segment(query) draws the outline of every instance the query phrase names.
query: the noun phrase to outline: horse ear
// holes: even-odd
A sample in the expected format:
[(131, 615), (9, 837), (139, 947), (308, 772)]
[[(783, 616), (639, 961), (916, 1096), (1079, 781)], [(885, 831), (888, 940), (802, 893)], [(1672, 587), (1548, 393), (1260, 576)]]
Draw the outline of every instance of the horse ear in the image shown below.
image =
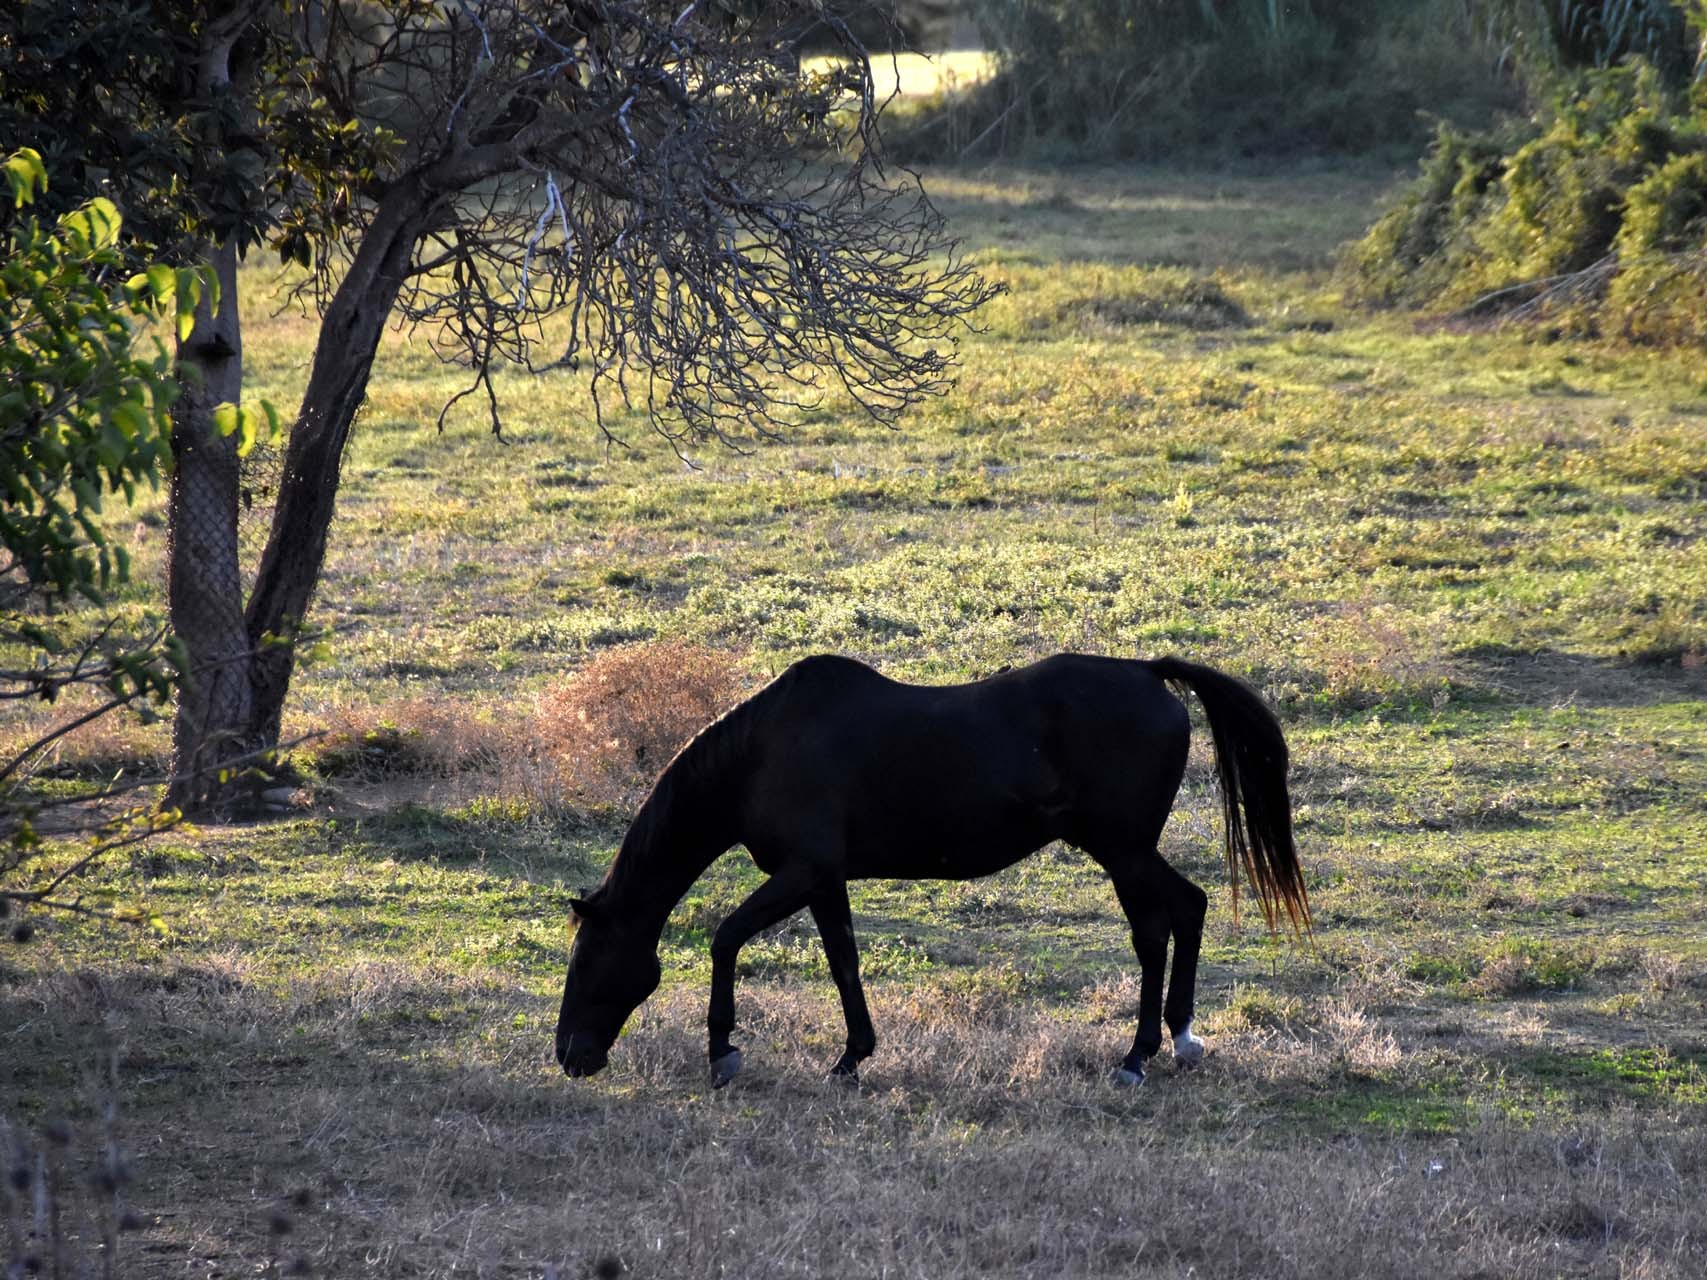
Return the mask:
[(596, 918), (597, 909), (585, 899), (579, 898), (571, 898), (570, 903), (571, 909), (577, 919), (581, 921), (586, 921)]

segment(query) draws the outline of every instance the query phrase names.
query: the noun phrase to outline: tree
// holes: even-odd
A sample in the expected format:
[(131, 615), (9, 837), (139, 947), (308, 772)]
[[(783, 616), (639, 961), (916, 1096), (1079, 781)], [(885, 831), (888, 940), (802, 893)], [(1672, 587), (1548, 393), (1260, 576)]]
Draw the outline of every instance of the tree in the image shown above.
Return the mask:
[[(170, 607), (193, 677), (177, 717), (178, 775), (208, 778), (202, 763), (276, 742), (295, 653), (322, 565), (343, 455), (384, 326), (393, 316), (432, 327), (440, 354), (464, 364), (500, 430), (492, 370), (503, 361), (571, 369), (591, 380), (600, 430), (613, 400), (643, 407), (669, 439), (734, 441), (778, 430), (795, 407), (818, 396), (820, 372), (882, 421), (949, 385), (955, 329), (992, 291), (952, 253), (939, 216), (913, 180), (891, 180), (883, 165), (867, 51), (839, 17), (810, 0), (672, 0), (460, 0), (452, 6), (421, 0), (242, 0), (221, 8), (162, 5), (172, 29), (115, 60), (113, 99), (145, 127), (174, 183), (149, 185), (150, 226), (178, 225), (191, 258), (211, 264), (223, 304), (205, 296), (177, 353), (185, 391), (174, 407)], [(234, 303), (237, 258), (262, 240), (307, 271), (301, 291), (321, 308), (322, 325), (306, 392), (290, 429), (271, 532), (246, 604), (237, 559), (235, 438), (210, 430), (213, 407), (241, 397), (241, 340)], [(840, 52), (819, 71), (800, 73), (795, 48), (804, 36)], [(18, 100), (23, 74), (0, 67), (0, 100)], [(200, 781), (174, 792), (187, 809), (213, 799)], [(31, 26), (43, 41), (64, 43), (64, 27), (46, 18)], [(568, 338), (548, 351), (543, 321), (558, 315)], [(29, 0), (23, 8), (71, 8), (69, 0)]]

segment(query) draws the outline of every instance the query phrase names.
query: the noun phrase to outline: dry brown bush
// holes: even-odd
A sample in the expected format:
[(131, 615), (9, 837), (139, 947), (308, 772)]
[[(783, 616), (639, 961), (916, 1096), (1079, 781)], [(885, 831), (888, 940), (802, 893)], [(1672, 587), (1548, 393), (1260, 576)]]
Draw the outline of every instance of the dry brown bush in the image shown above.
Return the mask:
[(526, 727), (486, 717), (470, 699), (414, 697), (379, 705), (349, 706), (338, 709), (331, 720), (305, 726), (303, 731), (321, 734), (304, 751), (320, 773), (333, 777), (374, 779), (402, 775), (445, 777), (462, 774), (501, 772), (507, 759), (528, 749)]
[(736, 702), (744, 689), (741, 673), (728, 653), (677, 641), (666, 641), (611, 648), (599, 654), (571, 677), (550, 687), (539, 700), (533, 729), (542, 757), (555, 763), (564, 793), (585, 804), (623, 804), (642, 796), (660, 770), (703, 727)]
[(626, 806), (643, 796), (660, 770), (691, 737), (739, 698), (744, 688), (740, 671), (727, 653), (671, 640), (603, 651), (574, 674), (550, 686), (530, 710), (455, 697), (417, 697), (376, 705), (355, 705), (320, 710), (293, 729), (319, 735), (301, 753), (324, 778), (375, 784), (389, 792), (427, 782), (430, 790), (511, 799), (545, 815), (573, 808)]

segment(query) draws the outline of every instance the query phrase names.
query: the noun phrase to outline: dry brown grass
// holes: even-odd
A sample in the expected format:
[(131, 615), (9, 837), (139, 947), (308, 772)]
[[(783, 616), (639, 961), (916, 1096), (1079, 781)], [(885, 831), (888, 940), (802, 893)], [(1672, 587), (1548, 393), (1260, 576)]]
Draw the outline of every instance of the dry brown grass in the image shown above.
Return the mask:
[(1348, 706), (1371, 706), (1387, 698), (1428, 696), (1444, 706), (1452, 671), (1440, 653), (1438, 637), (1422, 634), (1404, 625), (1396, 611), (1376, 600), (1366, 589), (1362, 596), (1340, 604), (1335, 614), (1320, 619), (1313, 639), (1327, 692)]
[[(1016, 995), (874, 984), (873, 1005), (883, 1042), (857, 1094), (820, 1080), (841, 1038), (833, 995), (815, 985), (747, 981), (740, 995), (749, 1070), (725, 1092), (705, 1088), (702, 990), (670, 988), (641, 1010), (602, 1078), (570, 1084), (551, 1065), (540, 997), (495, 973), (377, 960), (325, 965), (310, 982), (275, 991), (255, 962), (232, 952), (178, 970), (46, 975), (8, 992), (22, 1077), (71, 1069), (105, 1036), (123, 1045), (126, 1119), (143, 1230), (125, 1245), (125, 1275), (239, 1274), (300, 1256), (320, 1275), (587, 1275), (613, 1257), (633, 1276), (862, 1276), (952, 1278), (999, 1276), (1698, 1276), (1707, 1257), (1707, 1208), (1697, 1194), (1707, 1167), (1700, 1115), (1685, 1110), (1665, 1125), (1614, 1109), (1558, 1127), (1487, 1116), (1458, 1135), (1327, 1139), (1242, 1119), (1245, 1109), (1280, 1094), (1331, 1100), (1367, 1073), (1403, 1074), (1422, 1049), (1342, 994), (1301, 1002), (1288, 1026), (1225, 1026), (1200, 1070), (1159, 1069), (1143, 1091), (1117, 1090), (1104, 1076), (1124, 1037), (1126, 984), (1088, 995), (1107, 1017), (1083, 1019)], [(272, 1220), (283, 1212), (292, 1228), (281, 1249)]]
[(743, 676), (728, 653), (680, 642), (659, 642), (605, 649), (572, 675), (549, 686), (530, 709), (500, 708), (466, 697), (407, 698), (379, 706), (349, 705), (321, 710), (294, 728), (319, 735), (303, 754), (318, 773), (336, 783), (461, 783), (430, 788), (437, 797), (458, 791), (520, 802), (547, 814), (573, 807), (608, 808), (632, 804), (645, 794), (660, 770), (690, 738), (743, 695)]
[(565, 792), (589, 803), (611, 805), (632, 801), (642, 795), (662, 768), (701, 729), (738, 700), (744, 688), (740, 672), (730, 654), (683, 642), (670, 641), (618, 647), (601, 652), (571, 677), (550, 687), (539, 699), (533, 730), (542, 755), (556, 763)]
[[(170, 708), (151, 716), (128, 710), (114, 711), (63, 735), (38, 757), (33, 772), (106, 780), (119, 773), (162, 776), (170, 762)], [(69, 722), (106, 700), (93, 691), (78, 689), (64, 695), (53, 704), (25, 701), (0, 708), (0, 761), (8, 760), (58, 726)]]
[(400, 699), (381, 705), (346, 705), (304, 720), (298, 732), (318, 735), (303, 752), (321, 774), (334, 778), (373, 779), (406, 775), (446, 777), (464, 773), (492, 774), (516, 751), (526, 749), (527, 736), (523, 728), (495, 717), (490, 708), (467, 698), (443, 696)]

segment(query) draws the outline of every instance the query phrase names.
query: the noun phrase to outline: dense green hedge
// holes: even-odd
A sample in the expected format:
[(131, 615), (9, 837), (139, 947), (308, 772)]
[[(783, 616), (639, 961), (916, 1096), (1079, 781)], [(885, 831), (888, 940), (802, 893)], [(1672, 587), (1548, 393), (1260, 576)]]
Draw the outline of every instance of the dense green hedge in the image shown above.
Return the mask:
[(1515, 103), (1514, 87), (1489, 24), (1476, 20), (1462, 0), (1163, 0), (973, 0), (974, 9), (1000, 70), (994, 82), (950, 102), (916, 134), (915, 149), (932, 159), (1019, 153), (1048, 158), (1210, 159), (1381, 150), (1413, 155), (1427, 140), (1431, 116), (1482, 121), (1501, 103)]
[(1707, 331), (1707, 86), (1674, 87), (1647, 62), (1634, 59), (1623, 66), (1581, 73), (1565, 82), (1532, 123), (1520, 130), (1477, 135), (1441, 128), (1416, 181), (1347, 256), (1354, 291), (1368, 301), (1491, 310), (1519, 308), (1575, 330), (1613, 333), (1643, 341), (1700, 341)]
[(1172, 161), (1296, 156), (1300, 152), (1417, 154), (1439, 120), (1482, 129), (1503, 111), (1523, 111), (1565, 76), (1641, 57), (1675, 88), (1693, 78), (1707, 22), (1707, 0), (967, 0), (999, 65), (994, 81), (924, 106), (910, 103), (893, 139), (906, 159), (986, 159), (998, 152), (1045, 159), (1136, 158)]

